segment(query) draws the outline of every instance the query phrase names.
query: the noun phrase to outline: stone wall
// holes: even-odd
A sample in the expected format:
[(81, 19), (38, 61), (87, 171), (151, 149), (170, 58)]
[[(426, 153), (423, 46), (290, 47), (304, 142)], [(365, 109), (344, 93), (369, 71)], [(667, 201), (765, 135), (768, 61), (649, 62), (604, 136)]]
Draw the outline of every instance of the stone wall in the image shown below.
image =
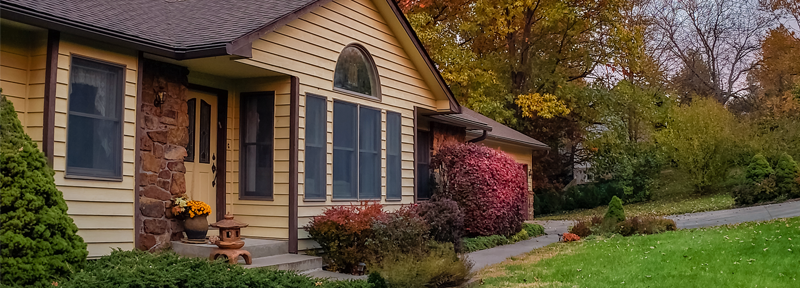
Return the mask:
[[(138, 179), (138, 193), (140, 210), (135, 221), (140, 221), (138, 227), (139, 249), (153, 251), (168, 248), (171, 240), (180, 240), (182, 236), (182, 226), (178, 220), (171, 218), (168, 208), (173, 197), (185, 194), (186, 190), (184, 158), (186, 154), (185, 147), (188, 143), (188, 108), (186, 103), (188, 90), (188, 68), (145, 59), (142, 82), (142, 105), (139, 110), (142, 114), (138, 124), (140, 130), (138, 142), (140, 153), (139, 160), (141, 164)], [(156, 96), (159, 92), (166, 92), (164, 103), (157, 107), (155, 104)]]

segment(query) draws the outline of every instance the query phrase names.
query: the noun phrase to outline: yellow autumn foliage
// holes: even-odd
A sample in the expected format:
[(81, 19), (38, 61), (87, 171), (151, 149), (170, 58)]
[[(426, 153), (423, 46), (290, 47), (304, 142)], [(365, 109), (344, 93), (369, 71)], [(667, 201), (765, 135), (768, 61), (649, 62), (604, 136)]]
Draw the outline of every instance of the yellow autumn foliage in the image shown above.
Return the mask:
[(543, 118), (549, 119), (558, 116), (563, 116), (568, 115), (571, 111), (563, 101), (558, 99), (555, 95), (546, 93), (545, 94), (534, 93), (530, 94), (520, 95), (515, 102), (522, 110), (523, 117), (532, 118), (536, 115)]

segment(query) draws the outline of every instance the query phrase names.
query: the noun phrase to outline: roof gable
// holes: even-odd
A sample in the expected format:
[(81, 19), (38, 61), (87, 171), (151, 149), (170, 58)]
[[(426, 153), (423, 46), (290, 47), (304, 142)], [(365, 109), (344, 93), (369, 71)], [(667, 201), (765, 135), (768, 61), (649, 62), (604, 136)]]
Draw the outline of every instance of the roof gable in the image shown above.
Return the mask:
[[(332, 0), (246, 0), (224, 1), (200, 0), (141, 0), (119, 1), (95, 0), (0, 0), (0, 8), (4, 18), (107, 42), (178, 60), (226, 55), (251, 56), (251, 42)], [(440, 101), (434, 110), (427, 113), (460, 113), (460, 106), (394, 0), (372, 0), (422, 76), (424, 80)]]

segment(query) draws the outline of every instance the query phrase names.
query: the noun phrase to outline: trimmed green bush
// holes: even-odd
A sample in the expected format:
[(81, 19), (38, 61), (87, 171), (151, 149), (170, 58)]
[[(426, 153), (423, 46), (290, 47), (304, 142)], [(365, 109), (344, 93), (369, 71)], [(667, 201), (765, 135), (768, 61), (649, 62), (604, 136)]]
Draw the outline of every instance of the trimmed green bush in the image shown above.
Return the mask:
[(511, 243), (515, 243), (521, 241), (526, 240), (529, 238), (530, 238), (527, 231), (523, 229), (521, 231), (514, 235), (509, 239)]
[(608, 209), (604, 217), (604, 221), (613, 221), (620, 222), (625, 221), (626, 218), (621, 199), (615, 196), (611, 200), (609, 204)]
[(366, 281), (331, 281), (311, 278), (307, 276), (288, 271), (282, 271), (265, 268), (246, 269), (239, 265), (231, 265), (223, 260), (211, 262), (204, 258), (192, 258), (182, 257), (173, 252), (152, 253), (141, 251), (122, 251), (118, 250), (97, 260), (90, 262), (84, 270), (73, 274), (72, 279), (61, 282), (58, 287), (77, 288), (146, 287), (181, 288), (227, 287), (232, 288), (264, 287), (299, 288), (313, 287), (344, 288), (373, 287)]
[(0, 100), (0, 212), (0, 257), (0, 282), (7, 285), (47, 285), (56, 280), (80, 269), (84, 264), (88, 253), (83, 239), (77, 235), (77, 227), (67, 213), (67, 206), (60, 191), (55, 186), (52, 169), (48, 165), (45, 156), (31, 139), (24, 131), (11, 102), (3, 96)]
[(774, 171), (767, 160), (761, 153), (755, 155), (748, 166), (746, 170), (746, 177), (748, 181), (752, 184), (759, 183), (774, 173)]
[(800, 196), (800, 188), (797, 181), (798, 177), (798, 166), (791, 156), (786, 153), (782, 153), (775, 168), (776, 184), (779, 195), (784, 195), (790, 197), (795, 197)]
[(509, 244), (510, 240), (502, 235), (493, 235), (489, 236), (480, 236), (472, 238), (463, 238), (463, 244), (465, 252), (472, 252), (492, 248), (497, 246)]
[(371, 272), (368, 276), (367, 283), (372, 284), (372, 288), (388, 288), (388, 285), (383, 277), (377, 272)]
[(531, 237), (535, 237), (546, 234), (545, 233), (544, 228), (543, 226), (538, 224), (524, 223), (523, 226), (523, 230), (527, 231), (528, 236)]

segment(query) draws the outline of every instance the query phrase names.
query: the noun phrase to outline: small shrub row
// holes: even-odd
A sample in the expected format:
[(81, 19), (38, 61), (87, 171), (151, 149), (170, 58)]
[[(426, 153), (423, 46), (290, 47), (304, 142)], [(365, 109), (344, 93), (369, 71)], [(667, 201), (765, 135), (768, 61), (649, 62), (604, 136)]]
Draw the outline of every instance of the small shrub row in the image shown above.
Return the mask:
[(550, 214), (578, 209), (590, 209), (607, 204), (615, 195), (629, 203), (636, 199), (626, 197), (623, 185), (614, 180), (574, 186), (564, 190), (553, 188), (544, 189), (535, 191), (534, 200), (534, 211), (536, 215), (541, 215)]
[(545, 234), (545, 231), (543, 226), (538, 224), (524, 223), (523, 226), (523, 230), (527, 231), (528, 236), (531, 237), (535, 237), (540, 236)]
[(506, 237), (502, 235), (481, 236), (463, 239), (464, 252), (472, 252), (492, 248), (498, 246), (514, 243), (525, 240), (545, 234), (543, 225), (525, 223), (522, 230), (510, 237)]
[(586, 237), (590, 235), (607, 234), (611, 233), (629, 236), (639, 234), (643, 235), (650, 234), (655, 234), (667, 231), (673, 231), (677, 229), (676, 224), (673, 220), (660, 217), (638, 217), (626, 218), (624, 209), (619, 198), (613, 197), (610, 203), (607, 212), (603, 218), (595, 216), (589, 220), (579, 221), (571, 228), (569, 232), (580, 237)]
[(800, 197), (800, 170), (797, 164), (791, 156), (784, 152), (779, 158), (775, 170), (771, 167), (770, 163), (762, 154), (758, 154), (753, 157), (745, 172), (745, 179), (742, 184), (735, 187), (731, 190), (731, 194), (737, 205), (747, 205), (762, 202), (791, 198)]
[(510, 240), (506, 237), (502, 235), (492, 235), (490, 236), (481, 236), (469, 238), (464, 238), (463, 241), (465, 252), (472, 252), (492, 248), (497, 246), (509, 244)]
[(132, 251), (116, 251), (97, 260), (90, 261), (86, 268), (73, 274), (71, 278), (58, 282), (58, 287), (77, 288), (146, 287), (181, 288), (227, 287), (234, 288), (260, 287), (303, 288), (309, 287), (364, 288), (372, 287), (365, 281), (331, 281), (312, 278), (292, 272), (260, 268), (247, 269), (237, 265), (231, 265), (223, 260), (211, 262), (204, 258), (192, 258), (182, 257), (172, 252), (153, 253), (136, 250)]

